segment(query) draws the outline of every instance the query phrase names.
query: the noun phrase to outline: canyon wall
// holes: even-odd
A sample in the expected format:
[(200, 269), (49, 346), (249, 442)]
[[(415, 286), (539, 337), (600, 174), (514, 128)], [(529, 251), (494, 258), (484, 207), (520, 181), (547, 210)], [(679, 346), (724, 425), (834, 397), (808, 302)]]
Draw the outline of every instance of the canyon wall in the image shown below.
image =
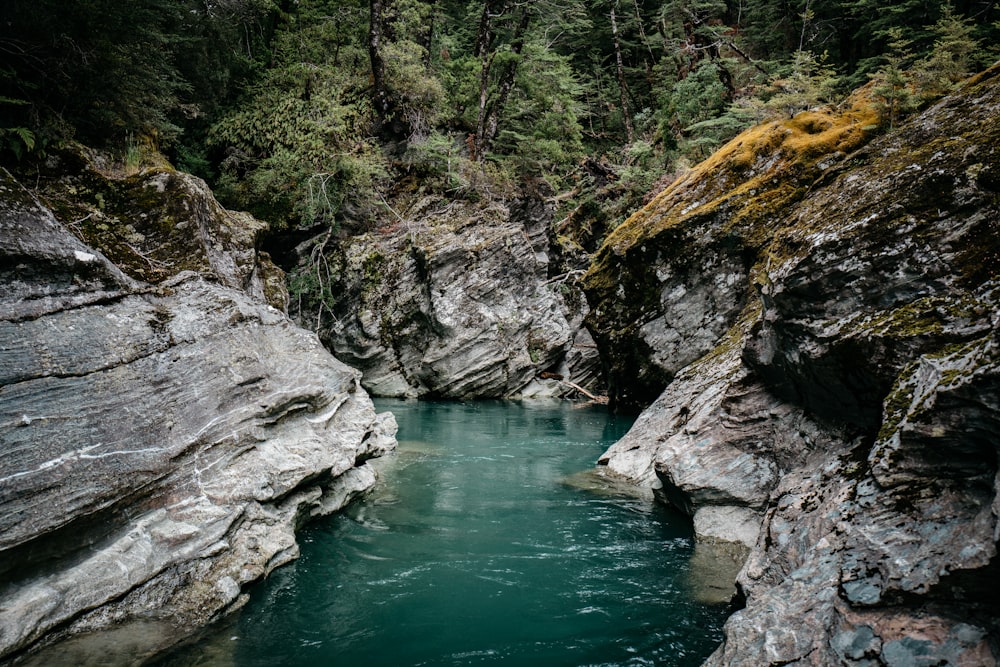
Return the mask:
[(659, 497), (692, 515), (698, 539), (741, 541), (751, 550), (736, 583), (742, 608), (726, 624), (724, 641), (708, 665), (994, 665), (998, 663), (997, 541), (1000, 534), (1000, 391), (1000, 67), (994, 67), (886, 135), (874, 136), (873, 111), (862, 90), (841, 110), (808, 112), (749, 130), (679, 180), (610, 235), (586, 277), (591, 329), (610, 367), (612, 400), (625, 407), (653, 400), (630, 432), (600, 459), (607, 471), (653, 489)]
[(0, 603), (0, 660), (35, 650), (55, 640), (114, 628), (119, 635), (140, 627), (141, 642), (106, 641), (107, 662), (137, 661), (177, 642), (246, 602), (246, 586), (297, 555), (295, 528), (311, 516), (335, 511), (376, 481), (365, 461), (394, 447), (395, 423), (390, 415), (377, 415), (356, 371), (331, 357), (313, 333), (297, 328), (285, 314), (281, 273), (254, 246), (261, 223), (221, 208), (201, 181), (164, 167), (129, 176), (104, 173), (98, 158), (78, 152), (52, 156), (29, 190), (7, 172), (0, 172)]
[(368, 233), (350, 236), (326, 233), (299, 248), (300, 263), (291, 278), (292, 310), (304, 326), (313, 327), (338, 358), (363, 371), (365, 388), (379, 396), (464, 399), (582, 395), (573, 385), (597, 394), (603, 391), (603, 374), (595, 343), (582, 322), (588, 311), (584, 297), (574, 280), (577, 273), (550, 259), (552, 209), (541, 198), (526, 198), (508, 203), (443, 199), (429, 195), (399, 198), (394, 209), (400, 217), (392, 225)]

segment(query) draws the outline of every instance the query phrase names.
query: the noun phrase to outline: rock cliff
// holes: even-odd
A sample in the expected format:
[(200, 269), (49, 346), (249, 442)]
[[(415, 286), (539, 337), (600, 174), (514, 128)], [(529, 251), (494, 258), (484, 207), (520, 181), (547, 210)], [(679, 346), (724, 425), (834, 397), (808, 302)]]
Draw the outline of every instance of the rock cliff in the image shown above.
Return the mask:
[(293, 294), (291, 308), (303, 325), (313, 327), (337, 357), (362, 371), (365, 389), (382, 396), (460, 398), (488, 398), (571, 394), (576, 392), (565, 380), (597, 392), (602, 385), (602, 372), (595, 344), (582, 323), (588, 307), (571, 273), (554, 271), (549, 260), (550, 209), (537, 200), (519, 200), (510, 205), (462, 201), (446, 202), (430, 195), (397, 202), (399, 219), (380, 231), (340, 238), (327, 234), (299, 249), (304, 259), (290, 281)]
[(996, 665), (1000, 656), (1000, 605), (995, 594), (1000, 530), (1000, 374), (1000, 70), (997, 65), (886, 136), (873, 137), (862, 93), (844, 111), (811, 112), (748, 131), (679, 181), (609, 236), (586, 279), (594, 335), (612, 367), (612, 390), (621, 405), (641, 403), (667, 385), (626, 436), (600, 459), (609, 470), (653, 489), (660, 497), (692, 514), (699, 539), (742, 540), (751, 550), (736, 584), (744, 607), (727, 621), (724, 642), (707, 665)]
[(141, 641), (122, 645), (129, 655), (106, 655), (108, 662), (135, 660), (172, 644), (245, 601), (244, 586), (297, 556), (294, 529), (309, 516), (334, 511), (375, 482), (366, 460), (394, 446), (395, 425), (390, 415), (377, 416), (356, 372), (330, 356), (313, 334), (297, 327), (264, 297), (283, 306), (282, 290), (273, 281), (280, 272), (254, 250), (254, 221), (222, 209), (199, 180), (167, 169), (151, 169), (130, 177), (110, 178), (78, 154), (63, 157), (34, 183), (46, 204), (6, 172), (0, 172), (0, 598), (0, 660), (31, 651), (60, 638), (110, 628), (141, 627)]

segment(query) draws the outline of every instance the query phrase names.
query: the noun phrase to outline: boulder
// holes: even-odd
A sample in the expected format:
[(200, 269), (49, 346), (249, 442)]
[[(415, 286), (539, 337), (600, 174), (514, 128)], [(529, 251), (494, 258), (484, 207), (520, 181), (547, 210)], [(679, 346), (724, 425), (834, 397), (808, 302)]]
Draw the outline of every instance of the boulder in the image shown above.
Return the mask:
[(282, 310), (286, 309), (287, 297), (284, 274), (259, 247), (265, 223), (244, 212), (232, 211), (221, 206), (203, 180), (172, 168), (168, 164), (127, 173), (120, 172), (106, 155), (80, 146), (49, 155), (32, 176), (37, 191), (59, 220), (63, 222), (85, 243), (101, 250), (111, 262), (136, 280), (156, 284), (186, 270), (210, 275), (221, 284), (243, 291)]
[[(123, 184), (110, 178), (101, 186), (95, 171), (44, 184), (56, 204), (46, 205), (5, 171), (0, 176), (0, 518), (0, 659), (23, 654), (60, 638), (111, 628), (158, 627), (133, 649), (138, 657), (159, 651), (246, 602), (245, 586), (296, 556), (295, 528), (312, 515), (332, 512), (373, 484), (376, 478), (365, 461), (395, 446), (392, 415), (378, 415), (359, 382), (360, 374), (330, 356), (313, 333), (297, 328), (282, 311), (264, 302), (264, 283), (253, 278), (275, 269), (259, 266), (250, 230), (235, 232), (242, 215), (218, 218), (196, 212), (223, 211), (199, 181), (169, 170), (151, 170)], [(60, 221), (51, 209), (81, 211), (91, 205), (71, 198), (84, 175), (96, 193), (119, 189), (154, 195), (179, 187), (191, 218), (179, 211), (170, 228), (162, 208), (148, 199), (133, 227), (123, 231), (123, 218), (96, 207), (83, 215), (102, 221), (104, 238), (125, 238), (135, 261), (116, 266), (103, 250), (87, 243), (80, 216)], [(173, 189), (164, 205), (181, 206)]]

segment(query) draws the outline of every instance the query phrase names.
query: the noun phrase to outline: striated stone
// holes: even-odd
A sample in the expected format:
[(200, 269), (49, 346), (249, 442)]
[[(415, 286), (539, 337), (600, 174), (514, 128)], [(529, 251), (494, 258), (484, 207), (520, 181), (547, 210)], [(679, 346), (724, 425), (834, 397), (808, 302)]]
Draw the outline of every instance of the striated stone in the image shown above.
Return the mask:
[[(395, 446), (392, 416), (377, 416), (356, 372), (330, 356), (314, 334), (296, 327), (281, 311), (261, 302), (258, 289), (235, 290), (231, 264), (207, 261), (151, 284), (131, 277), (111, 263), (103, 252), (83, 243), (4, 171), (0, 189), (0, 504), (0, 656), (9, 658), (56, 639), (109, 628), (149, 627), (148, 644), (134, 651), (140, 656), (160, 650), (245, 602), (244, 586), (298, 555), (293, 531), (307, 516), (334, 511), (375, 482), (365, 461)], [(192, 209), (219, 205), (197, 201), (200, 190), (190, 192)]]
[[(650, 281), (648, 268), (620, 294), (642, 289), (658, 295), (679, 290), (672, 264), (709, 266), (704, 283), (718, 284), (715, 253), (726, 239), (746, 262), (736, 297), (719, 301), (718, 314), (730, 324), (710, 349), (690, 364), (664, 374), (673, 380), (601, 462), (608, 470), (656, 490), (657, 495), (692, 514), (701, 540), (729, 536), (753, 547), (736, 581), (745, 606), (727, 621), (723, 643), (706, 665), (996, 665), (1000, 609), (994, 595), (1000, 527), (1000, 413), (997, 356), (1000, 317), (1000, 201), (993, 174), (1000, 169), (1000, 67), (994, 67), (892, 133), (827, 162), (807, 191), (785, 200), (785, 207), (747, 212), (754, 194), (733, 183), (734, 168), (716, 157), (663, 195), (612, 237), (589, 277), (589, 293), (600, 297), (595, 325), (623, 333), (644, 364), (664, 369), (628, 319), (616, 330), (609, 269), (646, 254), (658, 277)], [(772, 192), (781, 192), (783, 175), (767, 170), (784, 159), (785, 143), (772, 161), (762, 154), (743, 175), (770, 172)], [(757, 129), (721, 152), (733, 159), (763, 131)], [(722, 184), (735, 190), (713, 204), (695, 196)], [(695, 237), (683, 258), (664, 243)], [(746, 304), (735, 318), (730, 307), (740, 299)], [(759, 516), (759, 532), (746, 531)], [(621, 271), (622, 281), (640, 275)], [(662, 311), (646, 311), (652, 322)]]
[(744, 324), (737, 325), (717, 351), (682, 370), (659, 398), (640, 415), (630, 431), (601, 457), (599, 462), (617, 475), (653, 489), (661, 499), (696, 517), (696, 533), (702, 537), (727, 539), (754, 546), (762, 515), (780, 478), (788, 471), (805, 464), (809, 457), (829, 446), (834, 436), (799, 409), (775, 398), (750, 372), (741, 358)]
[(762, 520), (762, 513), (749, 507), (738, 505), (706, 505), (695, 511), (692, 518), (696, 535), (702, 540), (711, 539), (723, 541), (740, 543), (748, 547), (754, 546), (758, 537)]
[(388, 234), (374, 233), (340, 239), (325, 236), (299, 251), (308, 257), (292, 275), (293, 308), (302, 322), (318, 331), (325, 344), (341, 359), (362, 371), (365, 389), (380, 396), (422, 396), (455, 398), (565, 395), (574, 391), (560, 379), (593, 389), (600, 378), (597, 350), (581, 325), (587, 307), (578, 291), (566, 284), (566, 277), (549, 279), (544, 219), (538, 211), (519, 212), (526, 220), (519, 220), (505, 207), (452, 202), (440, 210), (433, 210), (432, 202), (421, 200), (405, 211), (407, 225)]

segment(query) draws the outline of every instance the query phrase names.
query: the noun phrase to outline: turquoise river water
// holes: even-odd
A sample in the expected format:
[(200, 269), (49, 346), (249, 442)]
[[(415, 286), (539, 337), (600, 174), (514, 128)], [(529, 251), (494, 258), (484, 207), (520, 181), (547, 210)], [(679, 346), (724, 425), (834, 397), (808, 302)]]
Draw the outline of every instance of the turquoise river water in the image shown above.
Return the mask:
[(379, 400), (378, 409), (394, 411), (400, 427), (398, 452), (379, 462), (382, 479), (375, 493), (339, 514), (308, 526), (301, 535), (302, 558), (276, 571), (253, 590), (250, 602), (238, 615), (197, 644), (166, 661), (168, 665), (392, 667), (490, 665), (518, 666), (659, 665), (678, 667), (699, 665), (719, 642), (726, 605), (699, 602), (692, 567), (694, 546), (688, 521), (643, 498), (598, 491), (589, 480), (596, 458), (631, 426), (631, 419), (609, 415), (605, 409), (562, 402), (427, 402)]

